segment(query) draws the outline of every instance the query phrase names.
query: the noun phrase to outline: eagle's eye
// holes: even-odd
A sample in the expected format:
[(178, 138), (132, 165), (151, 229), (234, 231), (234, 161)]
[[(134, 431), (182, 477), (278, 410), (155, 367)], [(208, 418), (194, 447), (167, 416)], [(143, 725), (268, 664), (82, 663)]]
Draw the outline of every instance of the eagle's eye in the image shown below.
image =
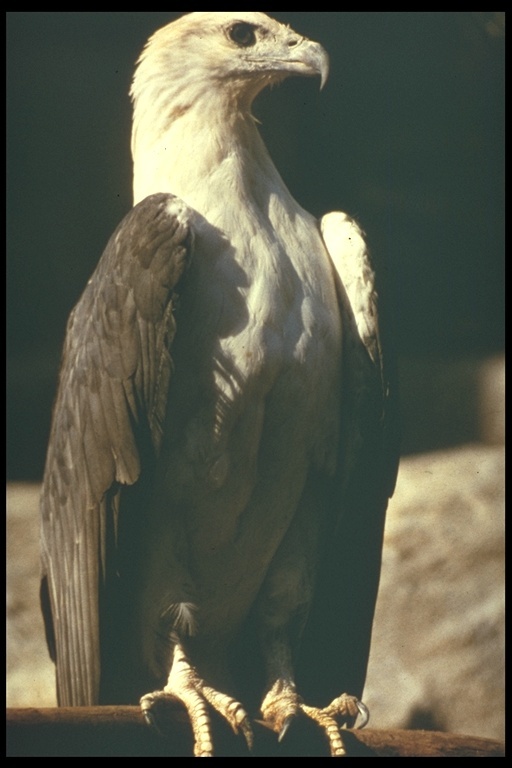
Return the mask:
[(243, 22), (237, 22), (230, 28), (229, 33), (231, 39), (238, 45), (242, 47), (248, 47), (252, 46), (256, 43), (255, 28), (253, 25)]

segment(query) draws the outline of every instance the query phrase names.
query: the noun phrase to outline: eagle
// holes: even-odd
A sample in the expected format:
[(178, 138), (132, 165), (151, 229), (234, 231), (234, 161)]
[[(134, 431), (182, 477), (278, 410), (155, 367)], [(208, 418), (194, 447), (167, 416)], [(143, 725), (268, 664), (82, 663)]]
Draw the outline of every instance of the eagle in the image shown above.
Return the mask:
[(291, 75), (328, 77), (328, 56), (323, 48), (261, 12), (192, 12), (163, 27), (150, 38), (137, 63), (131, 88), (134, 205), (115, 231), (68, 322), (47, 453), (41, 498), (42, 581), (41, 600), (50, 652), (55, 662), (59, 706), (139, 703), (148, 722), (157, 725), (160, 702), (177, 697), (189, 713), (196, 757), (214, 755), (211, 714), (215, 709), (251, 748), (254, 718), (261, 717), (282, 739), (295, 719), (309, 718), (324, 732), (332, 757), (346, 754), (340, 729), (366, 717), (362, 697), (379, 576), (385, 511), (395, 483), (398, 462), (394, 400), (379, 324), (376, 279), (362, 230), (348, 214), (333, 211), (318, 221), (294, 200), (270, 158), (251, 110), (256, 95)]

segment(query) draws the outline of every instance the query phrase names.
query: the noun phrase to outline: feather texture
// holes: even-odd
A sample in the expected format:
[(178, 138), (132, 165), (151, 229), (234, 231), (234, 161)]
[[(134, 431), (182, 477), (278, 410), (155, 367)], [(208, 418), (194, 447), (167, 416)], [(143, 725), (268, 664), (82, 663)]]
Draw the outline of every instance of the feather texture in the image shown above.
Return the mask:
[(266, 86), (293, 74), (327, 76), (328, 58), (323, 48), (259, 12), (191, 13), (153, 35), (140, 58), (131, 89), (134, 106), (132, 142), (135, 205), (113, 235), (68, 324), (42, 492), (42, 596), (48, 639), (56, 660), (59, 704), (128, 703), (172, 679), (173, 648), (179, 651), (181, 669), (186, 669), (185, 648), (196, 670), (189, 678), (199, 690), (238, 688), (255, 707), (275, 691), (295, 691), (294, 676), (312, 700), (322, 705), (345, 689), (359, 695), (364, 681), (378, 579), (385, 509), (395, 481), (397, 463), (392, 392), (384, 359), (374, 275), (361, 231), (344, 213), (331, 213), (319, 223), (292, 198), (264, 146), (251, 113), (253, 98)]

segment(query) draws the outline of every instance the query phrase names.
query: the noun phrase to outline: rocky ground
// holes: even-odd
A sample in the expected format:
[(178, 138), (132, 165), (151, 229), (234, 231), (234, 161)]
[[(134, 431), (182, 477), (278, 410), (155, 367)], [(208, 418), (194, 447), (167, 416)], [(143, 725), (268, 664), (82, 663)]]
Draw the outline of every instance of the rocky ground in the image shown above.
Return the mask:
[(410, 457), (402, 461), (396, 492), (389, 509), (386, 528), (382, 575), (373, 633), (371, 654), (364, 698), (371, 711), (373, 727), (426, 728), (504, 740), (504, 455), (501, 447), (475, 445)]
[(7, 706), (19, 707), (34, 706), (56, 706), (53, 664), (49, 658), (46, 646), (43, 622), (39, 607), (39, 523), (38, 516), (39, 484), (9, 484), (7, 491)]
[[(402, 461), (396, 493), (391, 503), (387, 521), (383, 567), (365, 698), (372, 714), (373, 728), (408, 727), (429, 728), (503, 740), (504, 736), (504, 462), (502, 446), (468, 445), (460, 448), (408, 457)], [(53, 667), (47, 654), (38, 601), (38, 485), (14, 484), (8, 486), (8, 561), (7, 706), (55, 706)]]

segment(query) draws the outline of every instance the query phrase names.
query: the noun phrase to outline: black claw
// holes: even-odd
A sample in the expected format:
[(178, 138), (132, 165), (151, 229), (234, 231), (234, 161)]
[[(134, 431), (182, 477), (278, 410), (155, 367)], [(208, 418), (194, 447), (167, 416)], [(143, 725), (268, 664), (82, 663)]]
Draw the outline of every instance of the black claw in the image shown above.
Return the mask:
[(153, 714), (149, 711), (144, 710), (143, 713), (144, 719), (146, 723), (150, 728), (155, 730), (162, 735), (162, 733), (159, 727)]
[(165, 737), (165, 735), (160, 728), (158, 724), (151, 708), (146, 706), (145, 708), (141, 703), (141, 708), (144, 719), (147, 725), (153, 730), (157, 732), (160, 736)]
[(278, 742), (280, 743), (282, 741), (286, 734), (291, 724), (295, 718), (295, 714), (294, 716), (293, 714), (286, 717), (282, 728), (280, 732), (278, 738)]
[(365, 727), (369, 721), (370, 717), (370, 713), (367, 707), (361, 701), (357, 701), (357, 707), (362, 718), (360, 723), (355, 726), (357, 729), (361, 729)]
[(247, 720), (243, 720), (240, 725), (239, 728), (242, 732), (249, 751), (252, 752), (254, 739), (253, 734), (252, 728), (250, 724)]

